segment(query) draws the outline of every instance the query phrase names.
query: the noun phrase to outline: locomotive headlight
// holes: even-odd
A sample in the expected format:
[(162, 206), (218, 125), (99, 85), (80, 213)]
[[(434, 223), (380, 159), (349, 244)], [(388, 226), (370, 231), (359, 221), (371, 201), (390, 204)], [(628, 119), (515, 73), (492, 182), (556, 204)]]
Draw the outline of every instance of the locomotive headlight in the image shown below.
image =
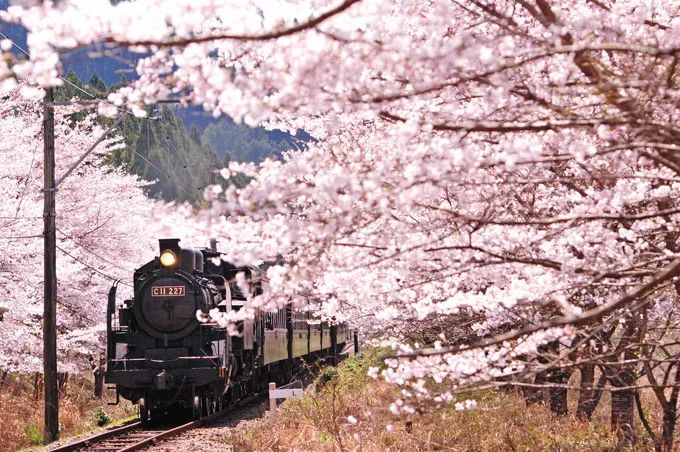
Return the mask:
[(177, 260), (175, 255), (172, 251), (166, 250), (161, 253), (160, 258), (160, 262), (162, 266), (167, 267), (169, 267), (174, 266)]

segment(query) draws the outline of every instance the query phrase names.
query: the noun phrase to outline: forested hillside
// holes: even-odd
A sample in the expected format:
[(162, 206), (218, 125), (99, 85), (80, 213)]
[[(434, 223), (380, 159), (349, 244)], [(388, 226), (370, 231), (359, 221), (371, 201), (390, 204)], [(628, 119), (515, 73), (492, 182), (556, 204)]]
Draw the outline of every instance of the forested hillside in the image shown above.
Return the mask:
[[(129, 115), (118, 128), (119, 135), (124, 139), (126, 147), (112, 151), (107, 161), (151, 182), (147, 188), (150, 197), (196, 203), (202, 199), (202, 191), (208, 183), (211, 163), (218, 168), (225, 166), (229, 161), (260, 162), (269, 157), (280, 157), (282, 151), (296, 147), (310, 138), (305, 134), (294, 136), (278, 131), (268, 131), (263, 128), (253, 128), (237, 123), (227, 116), (218, 122), (209, 124), (203, 132), (192, 125), (188, 130), (183, 121), (181, 108), (166, 106), (157, 109), (147, 107), (147, 118), (139, 118)], [(105, 98), (111, 92), (127, 84), (122, 76), (119, 82), (108, 86), (96, 73), (87, 83), (83, 83), (73, 71), (65, 76), (73, 84), (100, 98)], [(69, 84), (65, 84), (57, 89), (56, 101), (64, 101), (73, 99), (92, 100), (84, 92)], [(83, 119), (88, 112), (72, 114), (74, 122)], [(104, 125), (111, 125), (115, 120), (104, 118), (98, 118)]]
[(278, 131), (269, 131), (261, 127), (251, 128), (243, 124), (237, 124), (232, 118), (224, 117), (217, 122), (209, 124), (204, 130), (203, 137), (212, 147), (222, 161), (260, 162), (269, 157), (280, 157), (282, 151), (299, 147), (301, 143), (308, 141), (310, 137), (302, 132), (294, 136)]

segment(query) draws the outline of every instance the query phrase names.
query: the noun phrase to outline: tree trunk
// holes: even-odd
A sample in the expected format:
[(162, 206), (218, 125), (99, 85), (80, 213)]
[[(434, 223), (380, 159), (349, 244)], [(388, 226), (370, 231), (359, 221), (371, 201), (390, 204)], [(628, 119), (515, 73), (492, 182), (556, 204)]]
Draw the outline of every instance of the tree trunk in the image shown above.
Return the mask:
[(8, 370), (4, 370), (3, 369), (2, 374), (0, 381), (0, 393), (4, 387), (7, 380), (8, 374), (9, 376), (9, 372)]
[(662, 426), (661, 451), (664, 452), (671, 452), (673, 449), (673, 437), (676, 420), (676, 412), (677, 410), (675, 406), (669, 408), (668, 412), (664, 413)]
[[(540, 403), (545, 401), (545, 393), (543, 388), (538, 387), (524, 386), (522, 389), (522, 393), (524, 397), (527, 406), (533, 404)], [(535, 377), (533, 383), (535, 385), (542, 385), (545, 381), (545, 372), (538, 372)]]
[(42, 376), (39, 372), (35, 372), (33, 383), (33, 397), (36, 401), (37, 400), (39, 399), (42, 393), (42, 386), (43, 380)]
[(69, 377), (69, 373), (58, 373), (57, 377), (58, 385), (58, 389), (60, 394), (65, 394), (66, 389)]
[(612, 386), (611, 399), (611, 429), (619, 434), (620, 447), (626, 447), (632, 445), (636, 440), (634, 432), (634, 406), (636, 390), (635, 385), (637, 378), (637, 369), (640, 349), (631, 345), (641, 343), (646, 325), (639, 314), (626, 316), (625, 328), (616, 349), (617, 353), (612, 356), (611, 364), (606, 365), (603, 371), (607, 374), (607, 378)]
[[(623, 444), (628, 445), (635, 442), (635, 438), (633, 425), (634, 417), (634, 410), (635, 388), (633, 388), (636, 378), (633, 366), (629, 365), (619, 365), (610, 379), (611, 384), (614, 388), (611, 393), (611, 428), (618, 433)], [(627, 350), (624, 354), (624, 360), (631, 360), (635, 358), (635, 354)], [(626, 387), (626, 389), (616, 389)]]
[(104, 374), (105, 374), (103, 366), (100, 365), (95, 368), (93, 372), (94, 378), (94, 397), (100, 399), (101, 399), (103, 395), (104, 379)]
[(13, 394), (14, 396), (14, 392), (16, 387), (16, 380), (11, 374), (7, 377), (5, 385), (6, 383), (7, 392)]
[(667, 402), (664, 406), (664, 413), (662, 427), (661, 450), (664, 452), (673, 450), (674, 431), (677, 417), (677, 404), (680, 393), (680, 389), (677, 384), (680, 383), (680, 363), (676, 365), (676, 370), (674, 380), (674, 386)]
[(547, 372), (546, 381), (556, 385), (555, 387), (551, 387), (548, 389), (549, 403), (551, 411), (560, 416), (568, 414), (568, 405), (567, 401), (568, 391), (566, 387), (557, 387), (557, 385), (566, 385), (571, 376), (572, 372), (571, 370), (557, 368), (555, 369), (551, 369)]
[(601, 396), (601, 386), (605, 380), (602, 375), (596, 389), (594, 386), (595, 368), (595, 363), (586, 363), (579, 367), (581, 378), (576, 416), (580, 419), (589, 420), (596, 408)]
[(634, 389), (630, 388), (621, 390), (613, 390), (611, 394), (611, 427), (620, 434), (622, 441), (627, 444), (632, 444), (635, 440), (633, 426), (633, 415)]

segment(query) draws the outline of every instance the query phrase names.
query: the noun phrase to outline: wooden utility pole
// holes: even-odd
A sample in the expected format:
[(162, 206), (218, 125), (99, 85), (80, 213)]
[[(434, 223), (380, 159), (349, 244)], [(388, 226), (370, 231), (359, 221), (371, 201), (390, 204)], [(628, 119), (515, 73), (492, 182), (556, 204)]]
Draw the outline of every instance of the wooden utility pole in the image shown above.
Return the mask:
[(45, 414), (44, 441), (47, 443), (58, 440), (58, 403), (56, 332), (56, 298), (57, 294), (55, 202), (56, 189), (55, 182), (54, 107), (54, 93), (53, 88), (47, 88), (44, 100), (43, 117), (44, 161), (44, 209), (43, 213), (44, 223), (44, 295), (43, 340), (44, 388)]
[(127, 113), (122, 114), (79, 158), (55, 183), (54, 93), (53, 88), (47, 88), (44, 100), (43, 117), (44, 152), (44, 209), (43, 213), (44, 223), (44, 304), (43, 327), (43, 349), (45, 417), (44, 439), (45, 443), (56, 441), (59, 435), (58, 429), (59, 421), (58, 410), (59, 400), (57, 364), (56, 327), (57, 323), (56, 316), (57, 285), (56, 264), (56, 224), (55, 201), (57, 188), (87, 157), (126, 117)]

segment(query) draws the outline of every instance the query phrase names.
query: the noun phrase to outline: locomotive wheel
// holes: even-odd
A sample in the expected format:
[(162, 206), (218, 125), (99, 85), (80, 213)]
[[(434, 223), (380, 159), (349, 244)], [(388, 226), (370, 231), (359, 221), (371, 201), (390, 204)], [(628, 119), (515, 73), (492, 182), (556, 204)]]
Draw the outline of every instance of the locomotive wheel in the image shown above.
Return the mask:
[(196, 394), (193, 398), (192, 411), (193, 419), (196, 420), (201, 418), (202, 416), (202, 397)]

